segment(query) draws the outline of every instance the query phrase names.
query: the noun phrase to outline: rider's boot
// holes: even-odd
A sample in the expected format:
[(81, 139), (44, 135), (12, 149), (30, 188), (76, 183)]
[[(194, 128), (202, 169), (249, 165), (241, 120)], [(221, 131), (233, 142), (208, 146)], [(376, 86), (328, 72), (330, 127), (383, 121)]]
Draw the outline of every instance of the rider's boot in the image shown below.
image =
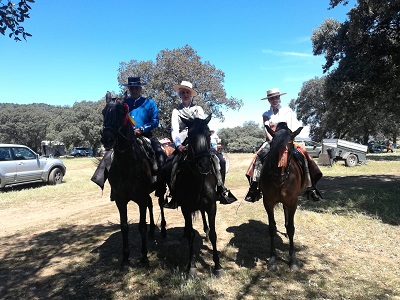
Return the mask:
[(260, 191), (258, 187), (258, 182), (254, 181), (252, 181), (247, 194), (246, 193), (245, 201), (250, 202), (255, 202), (261, 199), (261, 195)]
[[(179, 208), (178, 207), (178, 200), (177, 202), (176, 197), (174, 197), (172, 192), (171, 191), (171, 195), (166, 197), (165, 202), (163, 205), (164, 208), (173, 209)], [(168, 203), (168, 198), (171, 197), (171, 199)]]
[(103, 191), (104, 187), (104, 184), (108, 177), (108, 172), (111, 166), (112, 160), (112, 155), (113, 151), (111, 150), (107, 150), (109, 151), (105, 151), (104, 155), (99, 163), (99, 164), (92, 177), (91, 176), (91, 181), (92, 181), (98, 185)]
[[(170, 195), (166, 197), (165, 202), (163, 205), (164, 208), (176, 209), (179, 205), (177, 200), (175, 196), (175, 186), (176, 178), (178, 171), (178, 164), (181, 157), (181, 155), (180, 154), (176, 154), (172, 162), (171, 178), (170, 187)], [(171, 199), (168, 203), (168, 198), (172, 198)]]
[(313, 184), (313, 182), (311, 179), (310, 172), (308, 164), (308, 161), (306, 157), (304, 157), (304, 162), (303, 167), (306, 179), (307, 185), (307, 187), (304, 193), (304, 196), (306, 196), (308, 200), (319, 201), (322, 199), (322, 196), (316, 188), (315, 184)]

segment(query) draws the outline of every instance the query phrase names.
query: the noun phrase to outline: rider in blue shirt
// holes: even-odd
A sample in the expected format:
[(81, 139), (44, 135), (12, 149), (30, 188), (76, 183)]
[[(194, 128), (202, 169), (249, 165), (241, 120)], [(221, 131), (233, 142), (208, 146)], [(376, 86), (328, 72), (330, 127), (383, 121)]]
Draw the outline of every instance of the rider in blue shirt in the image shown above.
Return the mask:
[[(134, 99), (133, 97), (127, 98), (124, 102), (128, 104), (131, 117), (132, 117), (136, 124), (134, 127), (140, 129), (144, 133), (150, 133), (153, 129), (158, 127), (159, 122), (158, 113), (158, 108), (156, 104), (153, 99), (145, 98), (140, 96)], [(128, 90), (134, 90), (136, 93), (136, 87), (130, 86)]]
[(165, 155), (160, 143), (153, 135), (151, 131), (159, 126), (158, 108), (154, 100), (147, 98), (141, 96), (142, 86), (146, 84), (141, 82), (139, 77), (128, 77), (128, 84), (121, 84), (127, 87), (131, 96), (124, 101), (129, 107), (129, 113), (134, 122), (134, 133), (138, 136), (144, 136), (150, 140), (152, 149), (153, 149), (158, 167), (154, 167), (160, 171), (165, 161)]
[[(129, 107), (129, 113), (133, 121), (134, 135), (139, 136), (147, 137), (150, 143), (144, 143), (144, 145), (148, 144), (147, 151), (152, 160), (153, 164), (154, 175), (159, 175), (160, 171), (164, 164), (165, 160), (165, 154), (159, 142), (152, 134), (152, 130), (159, 126), (158, 108), (154, 100), (147, 98), (141, 96), (142, 86), (146, 84), (141, 82), (139, 77), (128, 77), (128, 84), (121, 84), (129, 89), (130, 97), (125, 100), (125, 102)], [(106, 168), (107, 170), (111, 164), (111, 152), (105, 155), (98, 168), (92, 178), (92, 180), (102, 188), (103, 188), (106, 177), (104, 174)]]

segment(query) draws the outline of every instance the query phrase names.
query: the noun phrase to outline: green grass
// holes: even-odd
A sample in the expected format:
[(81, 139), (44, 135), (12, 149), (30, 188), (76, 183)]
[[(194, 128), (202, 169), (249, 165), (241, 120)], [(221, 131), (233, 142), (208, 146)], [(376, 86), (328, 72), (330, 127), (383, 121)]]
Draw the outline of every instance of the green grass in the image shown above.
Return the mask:
[[(96, 166), (89, 158), (63, 159), (68, 169), (63, 184), (54, 186), (39, 185), (0, 192), (0, 225), (3, 230), (0, 236), (0, 298), (5, 299), (400, 299), (400, 283), (399, 206), (400, 155), (396, 154), (368, 155), (368, 164), (347, 169), (341, 161), (331, 167), (320, 167), (325, 175), (319, 185), (325, 199), (320, 202), (301, 200), (295, 219), (296, 230), (295, 241), (298, 258), (302, 264), (300, 272), (291, 272), (287, 265), (288, 239), (280, 232), (277, 237), (277, 251), (280, 258), (278, 271), (274, 273), (267, 270), (266, 263), (270, 246), (267, 217), (262, 202), (250, 203), (239, 201), (233, 205), (218, 206), (217, 224), (218, 244), (221, 262), (225, 270), (225, 277), (215, 278), (210, 271), (213, 265), (210, 243), (204, 239), (200, 219), (194, 220), (194, 226), (198, 233), (195, 240), (195, 247), (198, 258), (199, 275), (193, 279), (185, 274), (188, 251), (187, 241), (182, 238), (183, 220), (180, 211), (170, 210), (166, 212), (168, 236), (164, 241), (158, 231), (153, 239), (148, 239), (150, 267), (143, 267), (137, 263), (140, 253), (140, 239), (138, 233), (138, 210), (135, 204), (129, 204), (131, 252), (131, 266), (125, 270), (119, 270), (121, 243), (117, 208), (108, 199), (109, 187), (103, 192), (89, 180)], [(240, 200), (245, 196), (248, 184), (244, 174), (254, 154), (229, 154), (230, 166), (226, 184)], [(284, 220), (282, 208), (278, 206), (275, 211), (278, 230), (284, 233)], [(159, 225), (159, 210), (155, 205), (155, 218)]]

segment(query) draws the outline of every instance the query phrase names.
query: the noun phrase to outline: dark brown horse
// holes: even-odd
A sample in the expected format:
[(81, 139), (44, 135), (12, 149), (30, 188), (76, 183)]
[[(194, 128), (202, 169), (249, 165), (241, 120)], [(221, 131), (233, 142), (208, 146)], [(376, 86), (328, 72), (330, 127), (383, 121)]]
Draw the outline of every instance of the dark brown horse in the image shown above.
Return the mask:
[(216, 244), (217, 238), (215, 223), (217, 207), (216, 202), (216, 197), (217, 179), (213, 171), (213, 163), (210, 150), (210, 132), (208, 127), (208, 123), (211, 119), (211, 115), (205, 119), (181, 119), (188, 128), (188, 146), (187, 155), (181, 163), (180, 170), (176, 178), (176, 193), (175, 197), (180, 205), (185, 221), (184, 233), (188, 240), (190, 248), (188, 270), (191, 274), (196, 274), (196, 255), (194, 252), (193, 245), (195, 234), (192, 221), (193, 213), (200, 211), (207, 214), (209, 225), (209, 238), (211, 242), (213, 250), (214, 272), (215, 275), (223, 275), (223, 270), (219, 261), (219, 257)]
[[(139, 229), (142, 244), (141, 249), (141, 262), (148, 263), (146, 237), (147, 239), (146, 211), (149, 207), (151, 220), (153, 227), (149, 230), (154, 230), (154, 222), (152, 208), (152, 201), (150, 194), (154, 189), (154, 185), (152, 181), (152, 169), (149, 158), (144, 149), (144, 140), (134, 135), (132, 126), (128, 119), (128, 107), (124, 102), (127, 96), (126, 92), (122, 98), (112, 98), (110, 93), (107, 91), (106, 100), (106, 105), (102, 111), (103, 117), (103, 127), (101, 141), (106, 149), (113, 149), (113, 158), (110, 169), (108, 173), (108, 178), (111, 188), (111, 200), (115, 201), (119, 211), (120, 217), (120, 224), (123, 241), (123, 251), (122, 265), (128, 264), (130, 250), (129, 249), (128, 235), (129, 231), (127, 213), (127, 204), (131, 200), (138, 204), (140, 213)], [(161, 232), (164, 237), (166, 234), (166, 224), (162, 204), (164, 200), (164, 195), (158, 198), (162, 217), (161, 225), (162, 227)]]
[(272, 135), (273, 139), (270, 145), (270, 151), (263, 165), (260, 178), (260, 188), (262, 192), (264, 206), (268, 215), (269, 227), (269, 233), (271, 241), (270, 256), (268, 263), (268, 269), (273, 271), (277, 270), (277, 256), (275, 246), (275, 237), (277, 230), (274, 214), (274, 208), (277, 203), (282, 203), (284, 211), (286, 232), (289, 238), (289, 265), (292, 270), (299, 270), (299, 265), (295, 253), (293, 237), (295, 232), (294, 221), (294, 217), (297, 207), (298, 201), (298, 197), (305, 187), (305, 180), (301, 170), (298, 164), (293, 157), (294, 150), (293, 139), (301, 132), (302, 126), (293, 132), (287, 127), (286, 123), (279, 123), (275, 132), (266, 125), (267, 131)]

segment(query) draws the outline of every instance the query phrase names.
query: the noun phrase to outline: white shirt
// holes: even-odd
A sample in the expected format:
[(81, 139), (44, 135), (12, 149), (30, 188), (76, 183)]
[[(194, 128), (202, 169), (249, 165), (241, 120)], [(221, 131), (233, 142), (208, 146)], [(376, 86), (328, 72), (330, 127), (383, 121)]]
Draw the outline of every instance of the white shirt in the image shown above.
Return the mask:
[(172, 111), (171, 124), (171, 136), (173, 141), (177, 147), (181, 145), (187, 136), (187, 128), (185, 124), (181, 121), (180, 117), (184, 118), (189, 119), (199, 118), (204, 119), (204, 112), (202, 107), (192, 104), (188, 107), (184, 107), (181, 103), (178, 108), (176, 108)]
[(280, 122), (286, 122), (289, 129), (294, 130), (296, 130), (295, 129), (291, 127), (295, 124), (293, 124), (293, 112), (290, 107), (282, 107), (280, 104), (278, 107), (278, 113), (276, 114), (275, 115), (272, 107), (267, 111), (262, 114), (263, 118), (264, 116), (268, 117), (269, 120), (264, 123), (267, 125), (276, 125)]

